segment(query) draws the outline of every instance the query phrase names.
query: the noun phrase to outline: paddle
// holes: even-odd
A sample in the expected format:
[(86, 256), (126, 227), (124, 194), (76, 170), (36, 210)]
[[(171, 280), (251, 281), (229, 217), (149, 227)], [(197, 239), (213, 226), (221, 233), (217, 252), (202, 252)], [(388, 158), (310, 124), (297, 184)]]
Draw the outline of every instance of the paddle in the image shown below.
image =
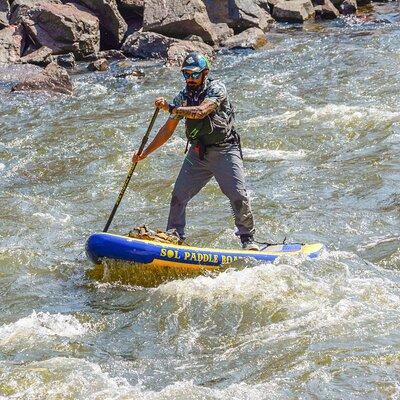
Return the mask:
[[(110, 225), (113, 219), (117, 209), (121, 201), (124, 194), (135, 169), (138, 162), (132, 164), (123, 185), (113, 209), (107, 222), (102, 232), (107, 232)], [(152, 117), (151, 121), (145, 134), (143, 138), (137, 154), (141, 154), (148, 140), (151, 131), (155, 121), (159, 112), (159, 108), (156, 108)]]

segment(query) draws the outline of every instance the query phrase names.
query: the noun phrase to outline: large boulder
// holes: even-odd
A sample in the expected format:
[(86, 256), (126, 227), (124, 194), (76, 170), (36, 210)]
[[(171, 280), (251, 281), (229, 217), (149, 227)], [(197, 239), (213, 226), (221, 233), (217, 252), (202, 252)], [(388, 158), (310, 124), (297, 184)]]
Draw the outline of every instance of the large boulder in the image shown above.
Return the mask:
[(316, 19), (321, 19), (325, 20), (328, 19), (333, 19), (337, 18), (340, 14), (336, 7), (334, 6), (330, 0), (314, 0), (313, 3), (314, 4), (315, 16)]
[(127, 30), (125, 34), (125, 38), (142, 28), (143, 24), (144, 0), (117, 0), (118, 8), (121, 15), (127, 24)]
[(0, 0), (0, 29), (5, 27), (9, 25), (9, 20), (10, 6), (8, 2), (8, 0)]
[(246, 49), (244, 48), (257, 49), (267, 44), (267, 39), (264, 31), (259, 28), (252, 27), (248, 29), (233, 37), (229, 38), (221, 44), (224, 47), (230, 49), (237, 49), (239, 48)]
[(296, 22), (301, 23), (308, 19), (313, 17), (315, 13), (313, 5), (310, 0), (290, 0), (288, 1), (284, 0), (280, 0), (273, 8), (273, 16), (277, 21), (284, 22)]
[(127, 37), (127, 38), (122, 47), (122, 51), (129, 56), (146, 59), (146, 58), (165, 59), (167, 58), (167, 51), (170, 46), (178, 41), (177, 39), (168, 37), (157, 33), (151, 32), (137, 32)]
[(168, 64), (180, 64), (187, 53), (191, 51), (198, 51), (210, 58), (213, 58), (214, 54), (213, 48), (205, 43), (182, 40), (171, 38), (152, 32), (138, 32), (129, 36), (123, 45), (122, 50), (128, 55), (139, 58), (154, 58), (167, 60)]
[(220, 23), (226, 22), (228, 26), (234, 29), (235, 33), (238, 33), (252, 27), (257, 27), (265, 31), (269, 30), (274, 21), (268, 11), (269, 9), (268, 3), (260, 0), (258, 4), (253, 0), (232, 0), (228, 1), (204, 0), (211, 22)]
[(159, 0), (145, 0), (144, 14), (143, 19), (143, 30), (150, 31), (179, 39), (183, 39), (189, 35), (193, 34), (201, 37), (207, 43), (212, 44), (216, 44), (233, 35), (233, 30), (228, 27), (227, 24), (215, 24), (210, 21), (205, 4), (200, 0), (187, 0), (183, 2), (180, 0), (172, 0), (160, 2)]
[(29, 10), (37, 5), (37, 4), (44, 3), (62, 4), (61, 0), (13, 0), (11, 4), (10, 15), (10, 24), (17, 24), (22, 22), (24, 17), (26, 17)]
[(79, 5), (67, 4), (37, 3), (34, 7), (28, 10), (27, 15), (23, 20), (24, 25), (30, 36), (37, 45), (49, 47), (56, 54), (61, 54), (71, 52), (79, 59), (88, 54), (98, 51), (100, 38), (99, 29), (99, 21), (97, 17)]
[(92, 11), (100, 20), (101, 44), (101, 49), (118, 49), (121, 45), (128, 27), (121, 15), (119, 11), (115, 0), (75, 0)]
[(167, 65), (172, 66), (181, 66), (184, 60), (188, 53), (196, 51), (202, 53), (210, 59), (213, 59), (214, 55), (214, 51), (212, 47), (204, 43), (200, 42), (195, 42), (183, 40), (179, 40), (178, 42), (174, 43), (168, 48), (167, 53)]
[(73, 89), (71, 81), (69, 75), (65, 69), (59, 66), (55, 63), (51, 63), (41, 72), (32, 76), (21, 82), (17, 84), (12, 87), (11, 91), (47, 91), (71, 95), (73, 93)]
[(25, 43), (25, 33), (22, 25), (11, 25), (0, 30), (0, 63), (13, 63), (18, 61), (22, 55)]

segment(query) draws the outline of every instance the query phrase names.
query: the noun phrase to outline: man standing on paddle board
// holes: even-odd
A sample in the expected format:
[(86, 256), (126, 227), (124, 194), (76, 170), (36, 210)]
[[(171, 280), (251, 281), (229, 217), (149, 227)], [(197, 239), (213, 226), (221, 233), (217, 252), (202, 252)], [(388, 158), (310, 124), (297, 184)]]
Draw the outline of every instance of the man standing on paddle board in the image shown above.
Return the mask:
[(185, 213), (188, 202), (214, 177), (222, 191), (229, 199), (234, 214), (237, 233), (241, 240), (243, 249), (252, 250), (260, 250), (253, 238), (254, 230), (254, 223), (248, 195), (246, 190), (242, 157), (240, 146), (240, 138), (234, 127), (234, 108), (228, 99), (226, 89), (223, 83), (213, 79), (207, 78), (210, 68), (208, 59), (200, 53), (194, 52), (186, 56), (181, 69), (186, 82), (186, 87), (176, 96), (170, 105), (162, 96), (156, 99), (155, 106), (170, 113), (169, 118), (161, 128), (152, 142), (141, 154), (134, 154), (132, 161), (137, 162), (144, 159), (150, 154), (165, 143), (173, 134), (180, 120), (185, 118), (186, 134), (190, 148), (185, 158), (173, 190), (167, 227), (167, 231), (175, 230), (183, 241), (185, 237), (184, 229), (186, 224)]

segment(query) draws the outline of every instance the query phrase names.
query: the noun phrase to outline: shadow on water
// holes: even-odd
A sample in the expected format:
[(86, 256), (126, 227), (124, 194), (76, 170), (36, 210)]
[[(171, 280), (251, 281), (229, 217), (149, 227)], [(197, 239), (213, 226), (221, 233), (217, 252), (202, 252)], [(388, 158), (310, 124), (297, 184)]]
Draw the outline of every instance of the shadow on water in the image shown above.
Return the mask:
[(97, 264), (94, 268), (87, 272), (87, 276), (98, 281), (110, 283), (113, 282), (119, 282), (123, 284), (146, 287), (155, 287), (163, 283), (176, 279), (180, 279), (191, 278), (206, 274), (212, 274), (214, 272), (200, 267), (195, 270), (185, 269), (170, 267), (157, 267), (150, 265), (113, 260), (104, 260), (102, 264)]
[(86, 272), (87, 277), (103, 283), (113, 283), (117, 282), (124, 285), (140, 286), (147, 288), (155, 287), (167, 282), (178, 279), (188, 279), (203, 276), (215, 277), (220, 273), (232, 269), (240, 270), (247, 267), (253, 266), (257, 264), (254, 260), (241, 260), (226, 264), (222, 267), (215, 268), (211, 267), (203, 267), (199, 265), (196, 269), (188, 268), (189, 269), (173, 267), (174, 266), (164, 267), (154, 266), (150, 264), (145, 264), (107, 259), (101, 263), (97, 264), (93, 268)]

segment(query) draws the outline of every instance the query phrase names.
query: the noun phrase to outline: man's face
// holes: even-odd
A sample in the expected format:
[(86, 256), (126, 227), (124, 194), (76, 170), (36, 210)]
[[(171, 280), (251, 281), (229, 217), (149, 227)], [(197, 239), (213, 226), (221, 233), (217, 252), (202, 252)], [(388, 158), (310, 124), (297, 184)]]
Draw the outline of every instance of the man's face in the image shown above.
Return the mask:
[(183, 73), (186, 83), (188, 87), (197, 87), (201, 85), (202, 85), (203, 79), (203, 75), (204, 75), (206, 71), (198, 72), (197, 72), (190, 70), (184, 70)]

